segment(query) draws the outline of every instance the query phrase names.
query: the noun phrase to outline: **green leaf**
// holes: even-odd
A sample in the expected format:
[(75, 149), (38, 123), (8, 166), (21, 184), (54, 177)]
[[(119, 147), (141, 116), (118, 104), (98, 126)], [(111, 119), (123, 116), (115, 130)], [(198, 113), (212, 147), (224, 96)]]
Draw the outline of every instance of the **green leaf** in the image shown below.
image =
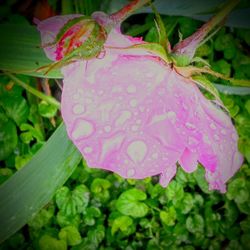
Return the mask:
[(138, 189), (134, 188), (132, 189), (130, 189), (122, 193), (119, 197), (116, 203), (116, 207), (118, 210), (120, 212), (125, 215), (128, 215), (136, 218), (137, 217), (144, 217), (148, 212), (148, 206), (142, 202), (140, 201), (144, 201), (146, 198), (146, 194), (142, 191)]
[(40, 115), (47, 118), (51, 118), (55, 116), (57, 112), (57, 107), (50, 104), (45, 101), (41, 101), (38, 106), (38, 110)]
[(55, 206), (50, 204), (48, 207), (44, 208), (41, 210), (39, 212), (28, 224), (33, 230), (38, 230), (45, 226), (49, 224), (53, 216), (54, 216)]
[(1, 112), (1, 107), (0, 109), (0, 161), (6, 159), (13, 151), (17, 144), (17, 134), (16, 127), (13, 121), (8, 118), (5, 114)]
[(66, 227), (64, 226), (75, 225), (73, 226), (78, 227), (80, 223), (81, 219), (79, 214), (71, 215), (72, 214), (68, 215), (67, 215), (61, 211), (59, 211), (56, 216), (56, 220), (60, 227)]
[(124, 215), (125, 216), (120, 216), (118, 217), (113, 221), (111, 231), (112, 235), (114, 235), (117, 231), (121, 230), (120, 231), (125, 233), (126, 235), (126, 232), (131, 231), (128, 229), (130, 229), (133, 223), (133, 219), (132, 221), (131, 217)]
[(202, 216), (198, 214), (196, 214), (192, 216), (188, 216), (186, 222), (186, 226), (189, 232), (194, 233), (194, 234), (197, 233), (203, 233), (204, 227), (204, 221)]
[(63, 228), (62, 228), (59, 233), (58, 235), (60, 239), (66, 241), (67, 243), (67, 245), (72, 246), (77, 245), (81, 243), (81, 236), (78, 230), (75, 226), (67, 226)]
[(40, 72), (35, 72), (39, 67), (50, 64), (51, 62), (46, 56), (42, 48), (40, 47), (41, 43), (39, 33), (34, 26), (32, 26), (25, 22), (26, 23), (8, 23), (0, 25), (0, 59), (0, 69), (6, 71), (34, 76), (54, 78), (62, 78), (61, 73), (57, 70), (52, 70), (46, 75)]
[(239, 178), (235, 179), (228, 184), (228, 191), (226, 195), (227, 195), (228, 199), (232, 200), (233, 198), (237, 204), (246, 202), (247, 200), (248, 202), (249, 194), (249, 188), (247, 185), (247, 181), (244, 179), (246, 178)]
[(0, 232), (0, 242), (3, 241), (22, 227), (45, 205), (50, 201), (55, 192), (68, 178), (70, 176), (81, 159), (81, 155), (72, 143), (68, 138), (64, 125), (61, 125), (42, 148), (38, 152), (25, 166), (0, 186), (0, 219), (1, 223)]
[(87, 187), (86, 186), (82, 184), (83, 185), (79, 185), (72, 191), (70, 191), (68, 187), (64, 186), (59, 189), (56, 193), (55, 197), (56, 203), (59, 209), (66, 215), (76, 215), (76, 214), (84, 212), (86, 207), (87, 207), (89, 200), (89, 191)]
[(29, 108), (26, 100), (22, 95), (22, 88), (21, 88), (17, 86), (12, 87), (11, 90), (6, 90), (7, 86), (8, 85), (1, 84), (0, 89), (0, 105), (5, 111), (7, 116), (14, 120), (17, 125), (19, 125), (27, 120), (29, 113)]
[(91, 184), (91, 192), (96, 193), (101, 193), (105, 190), (110, 188), (111, 187), (111, 183), (107, 180), (106, 179), (96, 178), (96, 180), (95, 178)]
[(182, 199), (184, 195), (184, 193), (183, 186), (176, 181), (174, 179), (173, 182), (172, 180), (168, 186), (167, 185), (166, 192), (167, 197), (171, 202), (172, 200), (175, 204), (177, 201), (183, 200)]
[(67, 245), (65, 241), (63, 240), (59, 240), (50, 236), (51, 235), (44, 235), (42, 236), (39, 241), (39, 249), (42, 250), (52, 250), (50, 249), (57, 250), (67, 250)]
[(89, 242), (90, 242), (96, 246), (96, 249), (100, 243), (101, 243), (105, 236), (105, 227), (102, 225), (98, 225), (96, 228), (89, 230), (87, 235)]
[(171, 226), (175, 225), (176, 216), (176, 212), (174, 207), (172, 206), (168, 208), (168, 211), (161, 211), (160, 214), (160, 218), (163, 224), (168, 225), (166, 226)]

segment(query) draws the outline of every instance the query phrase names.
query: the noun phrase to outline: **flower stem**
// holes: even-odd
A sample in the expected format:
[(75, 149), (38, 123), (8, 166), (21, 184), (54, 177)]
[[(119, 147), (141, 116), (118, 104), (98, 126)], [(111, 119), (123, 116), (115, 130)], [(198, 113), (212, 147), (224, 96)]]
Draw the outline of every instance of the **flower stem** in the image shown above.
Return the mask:
[(32, 87), (27, 84), (16, 77), (12, 74), (7, 72), (4, 72), (5, 74), (6, 75), (18, 85), (22, 87), (27, 91), (32, 94), (41, 99), (52, 105), (58, 107), (56, 108), (60, 108), (60, 103), (54, 98), (50, 96), (48, 96), (39, 91)]
[(127, 18), (134, 12), (138, 9), (145, 5), (146, 4), (150, 2), (150, 0), (134, 0), (129, 4), (125, 6), (120, 10), (110, 15), (110, 19), (112, 19), (115, 24), (118, 24), (125, 20)]
[(206, 23), (194, 33), (192, 35), (178, 43), (174, 48), (173, 51), (177, 54), (183, 54), (187, 55), (191, 60), (196, 50), (199, 45), (208, 34), (211, 30), (224, 21), (227, 16), (232, 10), (240, 1), (241, 0), (229, 0), (219, 12), (214, 16)]

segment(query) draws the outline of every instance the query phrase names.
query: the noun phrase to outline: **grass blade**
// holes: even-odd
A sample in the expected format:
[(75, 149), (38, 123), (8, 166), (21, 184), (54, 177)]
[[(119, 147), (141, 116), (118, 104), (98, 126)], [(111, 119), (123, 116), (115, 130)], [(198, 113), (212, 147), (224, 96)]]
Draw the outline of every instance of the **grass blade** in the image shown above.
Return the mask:
[(0, 59), (0, 69), (6, 71), (34, 76), (50, 78), (63, 78), (59, 70), (53, 70), (46, 75), (41, 72), (35, 72), (39, 67), (50, 64), (51, 62), (46, 56), (43, 50), (40, 46), (40, 37), (38, 32), (35, 27), (25, 23), (19, 24), (8, 23), (0, 25)]
[(66, 131), (64, 125), (60, 125), (45, 145), (38, 152), (22, 169), (17, 172), (4, 183), (0, 187), (0, 219), (1, 223), (0, 232), (0, 243), (2, 242), (26, 224), (39, 210), (50, 201), (58, 187), (62, 186), (72, 173), (81, 159), (81, 156), (79, 152), (67, 137)]

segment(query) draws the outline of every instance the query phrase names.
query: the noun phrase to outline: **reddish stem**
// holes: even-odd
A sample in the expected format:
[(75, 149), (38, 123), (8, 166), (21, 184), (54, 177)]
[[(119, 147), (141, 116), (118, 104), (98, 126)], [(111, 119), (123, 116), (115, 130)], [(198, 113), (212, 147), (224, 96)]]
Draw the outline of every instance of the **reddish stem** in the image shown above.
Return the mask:
[(202, 41), (213, 28), (223, 22), (226, 17), (232, 10), (240, 1), (241, 0), (229, 0), (228, 2), (220, 12), (214, 16), (206, 23), (194, 33), (192, 35), (185, 39), (180, 42), (174, 47), (173, 52), (177, 54), (183, 54), (187, 55), (190, 59), (194, 56), (195, 51), (199, 45)]
[(120, 10), (110, 15), (110, 19), (116, 24), (118, 24), (120, 23), (127, 18), (134, 12), (138, 9), (145, 5), (146, 4), (150, 2), (150, 0), (135, 0), (125, 6)]

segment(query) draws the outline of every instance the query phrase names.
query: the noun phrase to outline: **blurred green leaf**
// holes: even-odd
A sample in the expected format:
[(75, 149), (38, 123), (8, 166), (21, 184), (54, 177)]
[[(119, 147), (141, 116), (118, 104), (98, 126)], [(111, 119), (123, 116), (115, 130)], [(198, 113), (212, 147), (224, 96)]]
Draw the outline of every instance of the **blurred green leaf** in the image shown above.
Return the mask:
[(58, 235), (58, 237), (62, 240), (66, 241), (68, 246), (72, 246), (77, 245), (81, 243), (81, 236), (78, 230), (75, 226), (70, 225), (70, 226), (63, 227), (60, 231)]
[(73, 191), (70, 191), (68, 187), (64, 186), (57, 190), (55, 198), (58, 208), (66, 215), (73, 215), (84, 212), (86, 207), (87, 207), (89, 200), (89, 191), (88, 189), (85, 185), (81, 184), (76, 187)]
[(51, 118), (55, 116), (58, 110), (56, 106), (50, 104), (44, 101), (41, 101), (38, 106), (38, 110), (40, 115), (47, 118)]
[(146, 198), (146, 194), (142, 191), (138, 189), (134, 188), (132, 189), (130, 189), (122, 193), (119, 197), (116, 203), (116, 207), (122, 214), (131, 216), (136, 218), (137, 217), (144, 217), (148, 212), (148, 206), (141, 201), (144, 201)]
[(105, 227), (102, 225), (98, 225), (97, 227), (92, 229), (88, 231), (87, 236), (90, 243), (96, 246), (96, 249), (100, 243), (101, 243), (105, 236)]
[(66, 241), (62, 240), (59, 240), (46, 234), (42, 236), (39, 241), (39, 249), (44, 250), (52, 250), (50, 249), (59, 250), (67, 250), (67, 246)]
[(2, 112), (1, 107), (0, 108), (0, 161), (6, 159), (13, 151), (17, 144), (17, 140), (18, 140), (17, 136), (17, 132), (16, 127), (13, 121), (11, 120)]
[(198, 214), (196, 214), (188, 216), (186, 222), (186, 226), (189, 232), (194, 233), (194, 234), (197, 233), (203, 233), (204, 227), (204, 220), (202, 216)]
[(168, 208), (167, 211), (160, 211), (160, 218), (163, 224), (167, 225), (168, 226), (173, 226), (175, 224), (176, 216), (176, 212), (174, 207), (172, 206)]
[(111, 231), (113, 235), (119, 230), (126, 233), (131, 227), (133, 223), (133, 220), (128, 216), (124, 215), (119, 217), (118, 217), (113, 221)]

